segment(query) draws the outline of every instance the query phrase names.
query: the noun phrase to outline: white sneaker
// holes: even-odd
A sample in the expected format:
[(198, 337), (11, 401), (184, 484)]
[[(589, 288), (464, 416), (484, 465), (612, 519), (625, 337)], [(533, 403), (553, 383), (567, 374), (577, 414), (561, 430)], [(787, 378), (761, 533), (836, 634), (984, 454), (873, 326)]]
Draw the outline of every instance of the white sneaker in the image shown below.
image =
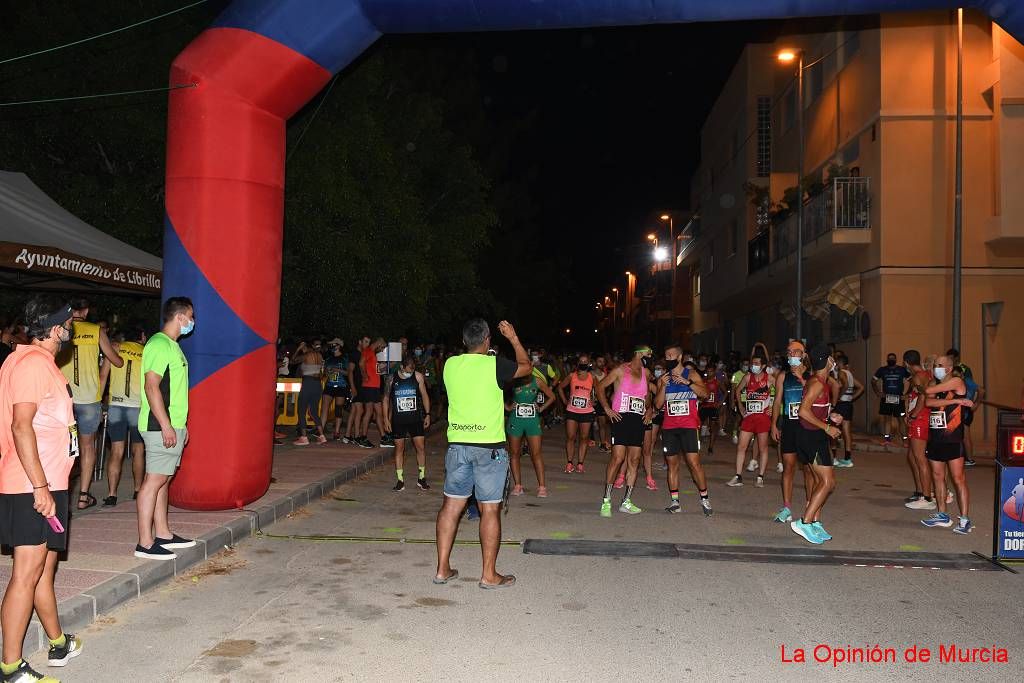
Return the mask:
[(949, 504), (953, 503), (955, 500), (955, 495), (951, 490), (947, 490), (946, 503)]
[(734, 445), (738, 444), (738, 436), (735, 434), (734, 433), (731, 439)]
[(934, 510), (938, 508), (934, 500), (927, 500), (923, 497), (913, 501), (905, 503), (906, 508), (918, 510)]
[(723, 429), (719, 429), (718, 434), (718, 436), (723, 437), (727, 436), (726, 431)]
[(758, 461), (754, 457), (749, 463), (746, 469), (749, 472), (753, 472), (757, 470), (759, 465)]
[(756, 479), (755, 486), (757, 488), (763, 488), (764, 486), (764, 478), (762, 475), (758, 475)]
[(709, 436), (709, 431), (707, 426), (706, 425), (702, 425), (700, 431), (700, 436), (705, 437)]
[(734, 477), (727, 482), (726, 485), (732, 487), (738, 487), (743, 486), (743, 482), (740, 475), (734, 475)]
[(778, 462), (776, 466), (776, 472), (780, 474), (784, 472), (784, 467), (782, 462)]

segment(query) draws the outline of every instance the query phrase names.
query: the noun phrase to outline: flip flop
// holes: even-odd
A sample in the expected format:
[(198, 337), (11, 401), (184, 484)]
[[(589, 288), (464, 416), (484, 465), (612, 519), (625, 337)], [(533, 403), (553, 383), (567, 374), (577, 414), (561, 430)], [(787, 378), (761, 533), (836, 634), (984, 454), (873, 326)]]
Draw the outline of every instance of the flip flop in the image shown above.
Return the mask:
[(459, 576), (458, 570), (452, 569), (451, 574), (446, 578), (438, 578), (436, 575), (433, 579), (433, 583), (436, 585), (442, 585), (446, 584), (455, 579)]
[[(85, 492), (80, 492), (79, 496), (77, 510), (83, 510), (88, 509), (97, 505), (97, 499), (91, 493)], [(83, 501), (83, 497), (88, 504), (84, 506), (80, 505)]]
[(504, 576), (501, 582), (497, 584), (488, 584), (481, 581), (478, 584), (479, 588), (486, 590), (492, 590), (510, 587), (516, 584), (516, 577), (510, 574)]

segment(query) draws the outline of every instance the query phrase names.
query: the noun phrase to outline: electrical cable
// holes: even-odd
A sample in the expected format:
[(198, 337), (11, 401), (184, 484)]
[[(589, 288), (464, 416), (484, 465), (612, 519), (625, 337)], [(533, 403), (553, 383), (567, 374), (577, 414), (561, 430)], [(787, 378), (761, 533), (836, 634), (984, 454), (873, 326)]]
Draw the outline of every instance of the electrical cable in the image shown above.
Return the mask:
[(298, 149), (303, 138), (317, 116), (322, 106), (328, 97), (331, 91), (338, 79), (339, 74), (336, 74), (332, 79), (327, 89), (310, 118), (301, 132), (292, 148), (288, 153), (286, 157), (286, 164)]
[(181, 89), (197, 87), (198, 83), (187, 83), (166, 87), (93, 94), (91, 95), (76, 96), (7, 102), (0, 102), (0, 107), (4, 107), (37, 104), (104, 98), (127, 95), (161, 92), (166, 92)]
[(154, 17), (147, 19), (116, 29), (78, 40), (68, 43), (6, 59), (0, 60), (0, 65), (67, 48), (124, 31), (161, 19), (186, 10), (206, 2), (208, 0), (199, 0), (190, 4)]

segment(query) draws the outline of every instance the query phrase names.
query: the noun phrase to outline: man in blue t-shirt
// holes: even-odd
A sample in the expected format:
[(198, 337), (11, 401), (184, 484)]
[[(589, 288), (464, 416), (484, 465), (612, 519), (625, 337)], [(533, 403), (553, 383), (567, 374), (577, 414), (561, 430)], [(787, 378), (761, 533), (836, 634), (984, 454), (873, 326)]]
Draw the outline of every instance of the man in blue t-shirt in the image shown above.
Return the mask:
[(907, 393), (910, 374), (904, 366), (899, 365), (895, 354), (891, 353), (887, 357), (886, 365), (882, 366), (877, 370), (872, 379), (872, 389), (880, 400), (879, 415), (882, 420), (883, 443), (891, 443), (894, 435), (907, 439), (902, 418), (905, 413), (904, 397)]

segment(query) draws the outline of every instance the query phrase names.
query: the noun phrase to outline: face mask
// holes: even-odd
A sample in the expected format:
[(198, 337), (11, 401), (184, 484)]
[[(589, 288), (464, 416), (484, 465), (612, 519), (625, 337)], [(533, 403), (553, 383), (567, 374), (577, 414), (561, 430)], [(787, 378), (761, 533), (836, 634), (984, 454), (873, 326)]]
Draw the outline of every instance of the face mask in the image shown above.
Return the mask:
[(578, 370), (582, 371), (586, 371), (590, 370), (592, 366), (589, 364), (583, 363), (579, 363), (577, 366)]
[(938, 366), (933, 369), (934, 376), (937, 380), (941, 381), (947, 376), (947, 371), (944, 367)]
[(702, 370), (706, 368), (707, 364), (707, 362), (703, 360), (702, 360), (698, 362), (698, 367)]
[(802, 359), (799, 357), (788, 357), (788, 363), (790, 367), (797, 367), (801, 365)]
[(751, 367), (747, 364), (745, 363), (741, 365), (741, 371), (744, 372), (748, 372), (750, 368)]
[(181, 335), (188, 335), (194, 330), (195, 326), (195, 320), (191, 320), (186, 324), (180, 326)]
[(684, 362), (691, 362), (693, 361), (693, 357), (688, 355), (684, 357)]
[(641, 363), (643, 368), (648, 368), (650, 363), (650, 359), (648, 356), (645, 356), (641, 357)]
[(661, 368), (656, 368), (654, 371), (654, 377), (659, 378), (663, 376), (665, 372), (665, 370)]
[(679, 363), (678, 359), (666, 360), (666, 370), (671, 371), (677, 367)]
[(414, 373), (401, 371), (400, 370), (399, 375), (402, 379), (408, 379), (413, 376), (411, 375)]
[(532, 355), (531, 357), (531, 361), (536, 364), (537, 363), (539, 363), (540, 359), (540, 355)]
[(337, 356), (341, 356), (341, 351), (340, 347), (333, 347), (332, 350), (333, 355), (337, 357)]
[(762, 367), (759, 365), (752, 365), (750, 369), (755, 375), (760, 374), (762, 371)]
[(421, 356), (423, 352), (422, 349), (415, 349), (414, 352), (414, 356), (419, 357)]
[(897, 361), (892, 359), (888, 359), (890, 360), (887, 360), (887, 366), (890, 367), (894, 367), (897, 363)]
[(65, 344), (70, 341), (71, 335), (71, 330), (66, 327), (62, 326), (59, 327), (58, 339), (61, 344)]

